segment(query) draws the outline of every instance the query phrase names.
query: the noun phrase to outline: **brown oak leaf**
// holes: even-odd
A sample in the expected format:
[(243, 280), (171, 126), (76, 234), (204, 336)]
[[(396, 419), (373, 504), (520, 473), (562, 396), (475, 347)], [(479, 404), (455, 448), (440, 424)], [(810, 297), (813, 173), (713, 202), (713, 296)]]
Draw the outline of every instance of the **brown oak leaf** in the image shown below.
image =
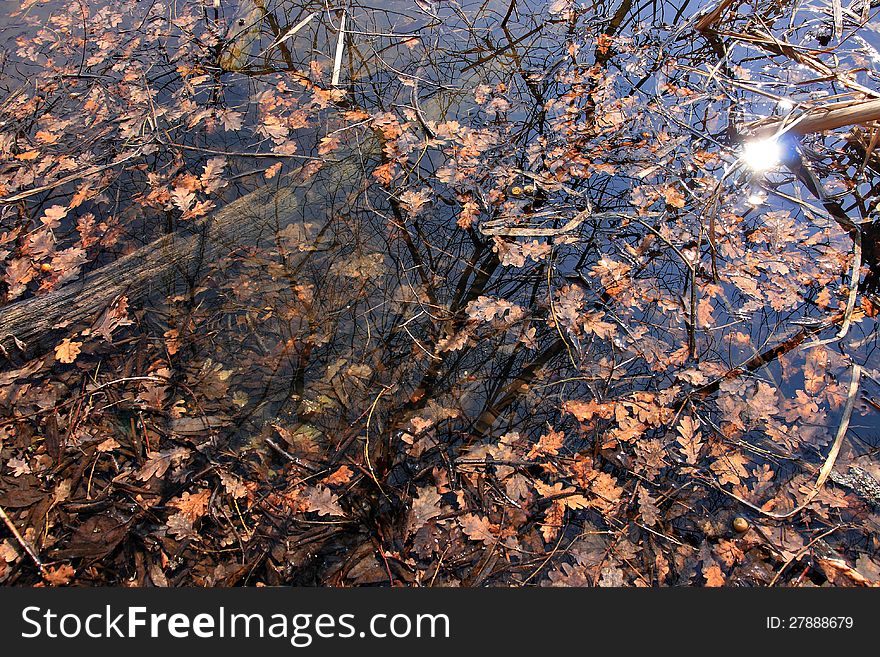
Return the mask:
[(337, 496), (332, 493), (329, 489), (322, 486), (316, 486), (310, 489), (307, 496), (308, 510), (316, 512), (320, 515), (337, 516), (344, 516), (345, 514), (343, 510), (339, 504)]
[(57, 360), (62, 363), (69, 364), (74, 362), (79, 354), (83, 343), (81, 342), (73, 341), (69, 338), (65, 338), (62, 342), (55, 347), (55, 355)]

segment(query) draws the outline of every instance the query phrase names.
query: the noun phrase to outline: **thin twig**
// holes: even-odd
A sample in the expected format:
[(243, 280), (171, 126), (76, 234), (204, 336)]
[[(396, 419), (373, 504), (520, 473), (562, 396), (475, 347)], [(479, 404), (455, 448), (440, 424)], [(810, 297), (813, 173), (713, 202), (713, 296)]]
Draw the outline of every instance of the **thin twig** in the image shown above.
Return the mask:
[(777, 572), (771, 581), (767, 585), (768, 588), (773, 587), (779, 579), (785, 569), (792, 563), (808, 552), (812, 547), (816, 543), (832, 533), (840, 529), (840, 526), (835, 526), (816, 537), (812, 540), (800, 550), (790, 557)]
[(46, 573), (44, 565), (36, 552), (21, 534), (16, 527), (5, 511), (0, 505), (0, 516), (7, 527), (21, 546), (34, 562), (40, 572), (41, 576), (45, 577)]

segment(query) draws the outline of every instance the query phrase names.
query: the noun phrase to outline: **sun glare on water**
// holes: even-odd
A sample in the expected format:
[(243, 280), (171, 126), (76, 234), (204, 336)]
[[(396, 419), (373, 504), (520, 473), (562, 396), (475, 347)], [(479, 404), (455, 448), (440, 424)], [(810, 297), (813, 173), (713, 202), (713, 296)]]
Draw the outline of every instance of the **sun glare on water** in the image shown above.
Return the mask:
[(744, 163), (753, 170), (758, 172), (765, 171), (773, 168), (779, 164), (782, 152), (779, 142), (775, 139), (764, 139), (745, 143), (741, 154), (741, 158)]

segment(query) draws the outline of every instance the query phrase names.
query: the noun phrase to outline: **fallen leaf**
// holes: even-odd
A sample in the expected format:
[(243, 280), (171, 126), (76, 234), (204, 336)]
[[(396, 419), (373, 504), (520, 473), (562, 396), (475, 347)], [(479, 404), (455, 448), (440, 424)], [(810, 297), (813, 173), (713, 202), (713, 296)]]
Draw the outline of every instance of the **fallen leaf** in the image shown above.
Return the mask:
[(69, 338), (65, 338), (55, 349), (55, 355), (58, 361), (62, 363), (69, 364), (74, 362), (79, 354), (83, 343), (81, 342), (73, 341)]
[(353, 471), (347, 466), (342, 466), (333, 473), (320, 482), (326, 486), (347, 484), (353, 475)]
[(441, 497), (433, 486), (426, 486), (418, 490), (418, 496), (414, 497), (412, 507), (409, 514), (407, 526), (407, 533), (411, 534), (423, 527), (430, 519), (443, 513), (440, 504)]
[(494, 525), (486, 518), (473, 514), (464, 514), (458, 518), (458, 522), (466, 536), (473, 541), (480, 541), (486, 544), (494, 544), (497, 540), (495, 533), (496, 529)]
[(182, 496), (171, 501), (168, 504), (178, 509), (193, 523), (204, 515), (207, 511), (211, 494), (210, 489), (203, 489), (195, 493), (185, 492)]
[(714, 563), (709, 566), (704, 568), (703, 572), (703, 576), (706, 582), (706, 587), (720, 587), (725, 585), (726, 581), (723, 572), (717, 563)]
[(75, 574), (74, 568), (68, 564), (62, 564), (56, 568), (50, 567), (46, 567), (43, 576), (44, 580), (49, 584), (53, 586), (62, 586), (68, 584)]
[(338, 502), (338, 497), (332, 493), (329, 489), (322, 486), (316, 486), (309, 491), (307, 498), (308, 510), (316, 512), (320, 515), (339, 516), (345, 516), (345, 513)]

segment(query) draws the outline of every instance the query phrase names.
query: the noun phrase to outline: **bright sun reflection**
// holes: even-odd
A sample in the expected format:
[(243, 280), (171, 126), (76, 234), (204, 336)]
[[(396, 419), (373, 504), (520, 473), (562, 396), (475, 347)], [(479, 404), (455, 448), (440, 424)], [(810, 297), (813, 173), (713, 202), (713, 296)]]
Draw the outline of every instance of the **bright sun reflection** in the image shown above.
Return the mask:
[(755, 171), (766, 171), (778, 165), (781, 158), (782, 153), (780, 145), (777, 140), (772, 138), (763, 140), (749, 142), (745, 143), (742, 151), (741, 158), (749, 167)]
[(749, 195), (747, 200), (748, 204), (754, 207), (758, 207), (765, 203), (767, 199), (767, 194), (760, 192), (754, 192)]

